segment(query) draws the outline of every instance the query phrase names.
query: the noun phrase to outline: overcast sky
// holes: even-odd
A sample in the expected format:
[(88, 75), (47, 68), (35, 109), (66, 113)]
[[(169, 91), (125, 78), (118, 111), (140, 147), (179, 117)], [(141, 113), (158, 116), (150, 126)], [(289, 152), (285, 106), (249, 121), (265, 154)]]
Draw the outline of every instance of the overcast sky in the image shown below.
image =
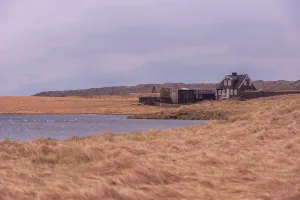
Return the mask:
[(234, 71), (241, 73), (248, 73), (254, 79), (275, 80), (279, 79), (292, 80), (300, 80), (300, 1), (295, 0), (116, 0), (0, 0), (0, 23), (1, 27), (0, 36), (0, 95), (30, 95), (40, 91), (74, 89), (120, 85), (135, 85), (141, 83), (183, 82), (190, 83), (217, 81), (223, 78), (225, 74)]

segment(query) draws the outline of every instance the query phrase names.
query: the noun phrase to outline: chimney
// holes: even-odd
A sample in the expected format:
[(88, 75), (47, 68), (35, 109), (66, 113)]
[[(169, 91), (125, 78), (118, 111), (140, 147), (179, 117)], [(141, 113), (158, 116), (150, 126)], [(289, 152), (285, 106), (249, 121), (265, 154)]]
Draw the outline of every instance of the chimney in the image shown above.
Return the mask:
[(237, 73), (236, 72), (232, 72), (233, 77), (234, 76), (237, 76)]

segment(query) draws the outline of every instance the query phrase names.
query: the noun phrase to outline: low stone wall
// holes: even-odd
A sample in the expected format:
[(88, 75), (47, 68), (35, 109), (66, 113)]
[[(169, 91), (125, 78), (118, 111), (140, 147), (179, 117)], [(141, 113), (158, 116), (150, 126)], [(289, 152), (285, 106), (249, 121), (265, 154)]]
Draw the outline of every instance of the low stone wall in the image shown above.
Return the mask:
[(163, 97), (157, 97), (150, 96), (146, 97), (139, 97), (139, 103), (146, 105), (151, 105), (153, 106), (158, 104), (156, 103), (160, 104), (158, 103), (168, 104), (172, 104), (172, 102), (171, 98)]
[(158, 97), (139, 97), (139, 103), (146, 105), (152, 105), (154, 106), (156, 102), (160, 102), (160, 98)]
[(274, 91), (258, 91), (252, 92), (248, 91), (250, 92), (240, 92), (239, 97), (240, 100), (255, 99), (255, 98), (266, 97), (276, 96), (280, 95), (295, 94), (300, 94), (300, 91), (276, 91), (278, 92)]
[(165, 104), (172, 104), (173, 103), (171, 98), (169, 97), (160, 97), (160, 101), (158, 102)]

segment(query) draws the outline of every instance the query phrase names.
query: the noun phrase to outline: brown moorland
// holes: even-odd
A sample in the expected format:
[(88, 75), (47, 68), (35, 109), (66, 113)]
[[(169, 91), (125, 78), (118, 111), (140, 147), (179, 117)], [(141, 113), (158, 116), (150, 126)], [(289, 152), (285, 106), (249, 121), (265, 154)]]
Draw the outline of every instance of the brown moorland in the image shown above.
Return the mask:
[[(163, 108), (145, 106), (141, 105), (137, 105), (138, 101), (138, 97), (142, 94), (134, 94), (136, 95), (116, 96), (105, 95), (101, 96), (81, 97), (54, 97), (18, 96), (0, 97), (0, 113), (5, 114), (34, 114), (45, 113), (52, 114), (50, 113), (67, 114), (81, 114), (85, 113), (98, 114), (136, 114), (148, 112), (153, 112), (161, 110)], [(149, 95), (148, 93), (143, 95)], [(158, 95), (156, 94), (150, 94), (153, 95)]]
[(189, 107), (190, 110), (199, 110), (203, 107), (210, 106), (230, 112), (228, 120), (218, 121), (213, 121), (202, 126), (197, 126), (159, 131), (150, 130), (142, 133), (130, 133), (126, 135), (113, 135), (111, 132), (83, 138), (72, 138), (62, 141), (39, 139), (27, 142), (18, 142), (4, 140), (0, 142), (0, 199), (12, 200), (19, 199), (59, 200), (64, 199), (84, 199), (88, 200), (103, 199), (131, 200), (140, 199), (152, 200), (163, 199), (222, 199), (226, 200), (239, 199), (251, 200), (255, 199), (294, 200), (300, 198), (300, 95), (288, 95), (242, 102), (228, 101), (201, 104)]

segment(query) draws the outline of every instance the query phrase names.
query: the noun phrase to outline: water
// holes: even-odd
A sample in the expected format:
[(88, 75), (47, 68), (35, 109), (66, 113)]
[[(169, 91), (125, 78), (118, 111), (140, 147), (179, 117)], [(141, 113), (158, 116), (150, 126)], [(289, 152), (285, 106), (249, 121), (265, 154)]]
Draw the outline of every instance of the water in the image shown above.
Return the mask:
[(180, 128), (182, 127), (205, 123), (205, 121), (185, 120), (151, 120), (127, 119), (127, 115), (94, 115), (90, 114), (70, 115), (63, 115), (48, 114), (44, 115), (0, 115), (0, 139), (6, 139), (23, 141), (30, 140), (40, 137), (40, 138), (65, 139), (74, 136), (78, 136), (80, 137), (102, 133), (108, 130), (114, 133), (119, 134), (131, 132), (140, 131), (151, 129), (159, 129)]

